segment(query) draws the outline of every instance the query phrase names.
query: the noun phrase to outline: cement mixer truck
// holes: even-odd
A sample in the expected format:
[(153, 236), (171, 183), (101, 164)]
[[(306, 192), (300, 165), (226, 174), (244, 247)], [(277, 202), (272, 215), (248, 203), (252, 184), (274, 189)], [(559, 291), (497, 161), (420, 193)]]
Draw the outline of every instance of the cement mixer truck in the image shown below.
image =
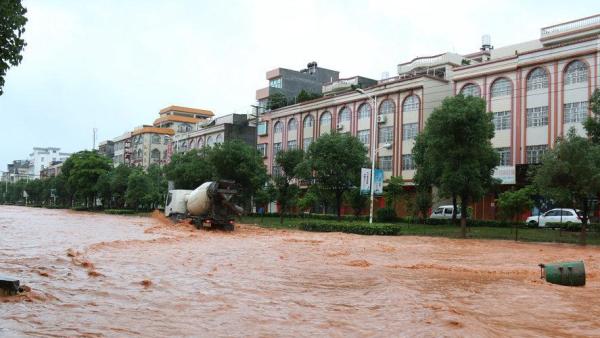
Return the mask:
[(210, 181), (204, 183), (194, 190), (184, 190), (178, 189), (169, 191), (167, 198), (165, 210), (165, 215), (173, 219), (178, 219), (191, 218), (194, 225), (199, 229), (203, 227), (219, 228), (230, 231), (234, 229), (234, 217), (242, 213), (243, 209), (230, 201), (231, 197), (238, 193), (235, 186), (235, 182), (227, 180), (221, 180), (219, 181)]

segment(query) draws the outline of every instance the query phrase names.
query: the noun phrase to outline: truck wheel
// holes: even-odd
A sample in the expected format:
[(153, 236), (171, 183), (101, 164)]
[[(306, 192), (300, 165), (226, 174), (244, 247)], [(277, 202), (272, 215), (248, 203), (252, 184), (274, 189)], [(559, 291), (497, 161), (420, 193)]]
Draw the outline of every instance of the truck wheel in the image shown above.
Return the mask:
[(225, 224), (221, 226), (224, 231), (234, 231), (234, 224)]

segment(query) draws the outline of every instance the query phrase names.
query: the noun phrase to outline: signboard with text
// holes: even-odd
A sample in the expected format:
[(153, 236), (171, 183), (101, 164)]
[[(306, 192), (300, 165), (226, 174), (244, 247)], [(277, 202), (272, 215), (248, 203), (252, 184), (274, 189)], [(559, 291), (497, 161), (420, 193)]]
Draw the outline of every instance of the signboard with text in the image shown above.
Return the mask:
[(516, 183), (515, 174), (515, 166), (499, 166), (497, 167), (496, 167), (493, 174), (493, 178), (497, 179), (501, 181), (501, 184), (514, 184)]
[(375, 169), (374, 172), (374, 194), (377, 195), (382, 195), (383, 193), (384, 173), (383, 169)]
[(360, 193), (365, 195), (370, 193), (371, 173), (371, 169), (367, 168), (361, 168), (361, 178)]

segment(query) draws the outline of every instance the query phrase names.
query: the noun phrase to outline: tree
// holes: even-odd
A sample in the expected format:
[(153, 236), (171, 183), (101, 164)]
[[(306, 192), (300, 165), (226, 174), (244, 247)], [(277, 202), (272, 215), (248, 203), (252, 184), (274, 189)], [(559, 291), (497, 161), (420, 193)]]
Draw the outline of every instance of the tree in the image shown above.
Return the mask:
[(419, 216), (421, 223), (424, 223), (425, 219), (429, 216), (429, 211), (432, 205), (432, 198), (431, 193), (429, 189), (423, 189), (420, 187), (418, 187), (416, 192), (414, 204), (415, 210)]
[[(413, 151), (417, 165), (417, 179), (426, 184), (435, 184), (442, 195), (458, 196), (461, 201), (461, 236), (466, 238), (466, 221), (468, 204), (482, 197), (494, 182), (492, 175), (499, 158), (491, 143), (494, 133), (494, 127), (492, 121), (491, 114), (486, 113), (486, 101), (478, 97), (458, 95), (443, 100), (442, 105), (434, 110), (427, 122), (423, 135), (417, 139), (419, 143)], [(419, 171), (424, 171), (421, 178)]]
[(232, 140), (216, 145), (208, 151), (206, 160), (214, 167), (213, 179), (223, 179), (235, 181), (239, 187), (239, 195), (233, 198), (244, 206), (246, 210), (250, 210), (252, 196), (260, 189), (264, 186), (267, 179), (266, 169), (261, 155), (255, 148), (239, 140)]
[(345, 134), (340, 134), (335, 132), (320, 137), (314, 142), (310, 146), (307, 153), (307, 165), (311, 172), (314, 172), (315, 181), (320, 189), (330, 191), (334, 193), (338, 220), (341, 220), (341, 207), (343, 194), (354, 186), (353, 182), (355, 182), (360, 175), (360, 169), (367, 163), (366, 150), (364, 146), (358, 138)]
[(129, 176), (128, 181), (128, 187), (126, 193), (126, 201), (129, 208), (135, 208), (137, 211), (140, 207), (144, 208), (148, 208), (151, 202), (152, 184), (149, 177), (140, 169), (134, 169)]
[(533, 187), (527, 187), (517, 190), (506, 191), (500, 194), (497, 201), (497, 204), (501, 218), (505, 220), (510, 220), (514, 222), (515, 237), (515, 241), (518, 240), (518, 225), (519, 221), (518, 217), (524, 212), (531, 209), (534, 204), (531, 198), (533, 191)]
[(589, 106), (593, 114), (593, 117), (588, 117), (586, 121), (584, 122), (584, 126), (591, 141), (595, 144), (600, 144), (600, 89), (596, 89), (591, 97), (589, 101)]
[(125, 200), (128, 184), (129, 177), (132, 171), (132, 168), (124, 164), (120, 164), (120, 165), (113, 169), (111, 173), (110, 180), (110, 186), (111, 198), (114, 202), (115, 207), (123, 208), (125, 205)]
[(0, 2), (0, 95), (2, 95), (5, 82), (4, 78), (9, 67), (19, 65), (22, 60), (22, 52), (26, 44), (22, 36), (25, 31), (25, 25), (27, 22), (25, 15), (27, 11), (22, 5), (20, 0), (4, 0)]
[(553, 149), (549, 151), (543, 156), (541, 165), (537, 168), (534, 179), (534, 183), (540, 193), (555, 200), (570, 202), (574, 206), (578, 206), (583, 211), (581, 238), (581, 244), (585, 244), (589, 211), (591, 200), (595, 198), (600, 190), (600, 146), (594, 144), (586, 138), (577, 135), (575, 129), (571, 128), (565, 138), (559, 138)]
[(290, 206), (294, 205), (299, 193), (298, 185), (292, 182), (300, 178), (301, 165), (304, 159), (304, 151), (296, 149), (277, 152), (275, 160), (276, 164), (280, 168), (280, 172), (276, 174), (272, 177), (276, 190), (276, 199), (280, 208), (280, 223), (283, 224), (284, 214), (289, 211)]
[(64, 163), (62, 169), (62, 173), (66, 178), (68, 186), (72, 196), (83, 198), (88, 206), (95, 201), (95, 197), (97, 192), (97, 187), (96, 183), (100, 177), (111, 169), (111, 161), (106, 157), (99, 154), (95, 151), (89, 151), (81, 151), (70, 156)]
[(212, 149), (204, 148), (199, 150), (195, 149), (182, 154), (180, 153), (174, 154), (169, 164), (165, 166), (164, 172), (165, 171), (167, 179), (174, 181), (175, 187), (179, 189), (195, 189), (203, 183), (212, 180), (215, 175), (215, 167), (208, 159), (208, 152)]
[(320, 94), (310, 92), (310, 93), (303, 89), (302, 89), (299, 94), (298, 94), (296, 99), (296, 103), (299, 103), (308, 101), (316, 99), (322, 97), (322, 95)]
[(274, 93), (269, 96), (267, 105), (267, 109), (272, 110), (284, 107), (288, 105), (287, 99), (285, 95), (281, 93)]
[(388, 181), (387, 179), (387, 184), (384, 188), (384, 194), (385, 201), (388, 207), (395, 208), (396, 204), (400, 198), (403, 192), (403, 187), (404, 183), (401, 176), (392, 176)]
[(360, 187), (353, 187), (345, 193), (344, 198), (346, 202), (350, 205), (354, 212), (354, 217), (358, 218), (362, 212), (362, 211), (366, 206), (369, 199), (368, 195), (361, 194)]
[(155, 208), (165, 202), (168, 191), (168, 184), (163, 170), (160, 166), (156, 164), (151, 164), (146, 171), (146, 172), (151, 184), (151, 190), (150, 197), (151, 207)]

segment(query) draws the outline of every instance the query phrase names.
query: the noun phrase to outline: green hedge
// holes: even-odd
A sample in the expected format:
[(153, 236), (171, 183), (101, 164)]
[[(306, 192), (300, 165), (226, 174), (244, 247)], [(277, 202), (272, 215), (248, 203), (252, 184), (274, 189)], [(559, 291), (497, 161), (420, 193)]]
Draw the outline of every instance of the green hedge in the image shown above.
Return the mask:
[(394, 208), (390, 207), (384, 207), (386, 208), (381, 208), (376, 210), (376, 220), (379, 222), (393, 222), (397, 220), (397, 216)]
[[(582, 228), (582, 224), (578, 223), (566, 222), (561, 223), (559, 222), (549, 222), (545, 224), (547, 228), (559, 228), (564, 231), (580, 232)], [(588, 223), (587, 228), (588, 231), (595, 232), (599, 232), (600, 230), (600, 223)]]
[(303, 222), (299, 224), (299, 228), (304, 231), (323, 232), (339, 232), (366, 235), (398, 235), (401, 231), (401, 227), (396, 224), (385, 224), (381, 223), (371, 224), (363, 222), (338, 222), (316, 221), (312, 221), (308, 222)]
[[(337, 215), (329, 214), (285, 214), (284, 218), (304, 219), (325, 220), (337, 220)], [(356, 217), (352, 215), (341, 215), (342, 220), (350, 221), (354, 221), (359, 220), (368, 221), (369, 216), (360, 216)], [(255, 217), (279, 218), (279, 213), (266, 213), (263, 215), (256, 213), (251, 213), (246, 216)]]
[(103, 212), (107, 214), (122, 215), (127, 215), (136, 214), (138, 211), (131, 209), (107, 209)]

